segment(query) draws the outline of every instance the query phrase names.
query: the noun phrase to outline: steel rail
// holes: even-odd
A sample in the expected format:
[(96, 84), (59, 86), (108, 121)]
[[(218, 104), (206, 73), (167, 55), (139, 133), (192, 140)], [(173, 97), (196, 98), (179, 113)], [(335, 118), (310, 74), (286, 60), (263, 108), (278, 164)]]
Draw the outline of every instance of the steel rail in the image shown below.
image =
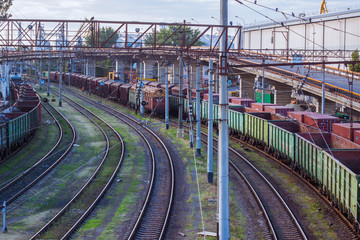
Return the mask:
[[(25, 192), (28, 190), (43, 178), (56, 166), (60, 163), (69, 152), (71, 150), (76, 139), (76, 132), (74, 128), (70, 122), (66, 119), (64, 115), (63, 115), (58, 111), (54, 108), (59, 114), (69, 125), (73, 134), (73, 137), (68, 147), (60, 157), (49, 167), (40, 175), (37, 177), (30, 183), (6, 201), (9, 203), (9, 204), (13, 202)], [(53, 151), (50, 153), (48, 153), (46, 157), (44, 157), (35, 165), (24, 174), (21, 175), (17, 177), (16, 181), (12, 181), (10, 186), (6, 186), (0, 191), (0, 192), (5, 191), (8, 187), (12, 186), (17, 182), (28, 174), (36, 167), (42, 163)], [(49, 104), (52, 108), (51, 104)]]
[[(265, 176), (249, 161), (241, 154), (238, 152), (233, 148), (229, 146), (229, 150), (234, 154), (240, 158), (258, 174), (262, 179), (270, 188), (275, 194), (281, 202), (284, 207), (291, 217), (296, 226), (298, 231), (304, 240), (308, 239), (301, 226), (295, 216), (292, 212), (290, 208), (286, 203), (285, 201), (278, 192), (275, 188)], [(268, 217), (266, 209), (264, 213), (265, 214), (268, 221), (269, 226), (275, 239), (277, 239), (276, 231), (273, 227), (269, 217)], [(229, 159), (229, 163), (234, 167), (235, 165), (235, 170), (238, 169), (235, 164), (234, 162)], [(203, 132), (201, 134), (205, 136), (207, 136), (207, 134)], [(217, 143), (218, 139), (214, 138), (213, 138)], [(263, 204), (261, 202), (261, 208), (263, 208)], [(246, 182), (248, 181), (244, 175)], [(217, 150), (218, 149), (214, 147), (214, 149), (216, 149)], [(262, 202), (260, 199), (258, 200)], [(257, 192), (256, 195), (257, 197)]]
[[(101, 103), (96, 102), (96, 106), (104, 111), (117, 117), (116, 115), (120, 115), (128, 120), (134, 122), (153, 136), (154, 136), (164, 149), (168, 158), (170, 164), (171, 172), (171, 183), (169, 201), (168, 205), (166, 207), (166, 215), (162, 224), (161, 231), (159, 235), (158, 239), (162, 239), (165, 233), (166, 228), (168, 221), (173, 200), (174, 188), (174, 172), (173, 161), (171, 156), (166, 146), (160, 138), (150, 129), (145, 126), (140, 122), (115, 109), (105, 105)], [(142, 219), (148, 206), (151, 195), (151, 192), (148, 192), (141, 211), (134, 226), (128, 238), (129, 239), (134, 239), (136, 232), (140, 225)], [(67, 89), (68, 91), (82, 99), (92, 104), (94, 101), (73, 91), (74, 90)], [(125, 123), (134, 129), (134, 130), (139, 131), (136, 127), (132, 125), (125, 121)], [(153, 172), (155, 178), (155, 164), (152, 173)]]
[[(108, 137), (104, 131), (95, 121), (91, 119), (91, 117), (80, 111), (80, 109), (73, 106), (76, 109), (93, 123), (102, 133), (106, 141), (106, 148), (105, 153), (101, 161), (96, 169), (86, 182), (81, 188), (61, 210), (51, 219), (39, 230), (30, 238), (31, 240), (38, 239), (38, 237), (49, 229), (55, 222), (58, 219), (64, 214), (71, 204), (75, 202), (75, 201), (83, 192), (97, 175), (104, 163), (108, 155), (109, 148), (110, 144)], [(95, 114), (93, 115), (97, 117)], [(98, 117), (98, 119), (102, 119), (100, 118)], [(68, 100), (63, 99), (66, 101)]]

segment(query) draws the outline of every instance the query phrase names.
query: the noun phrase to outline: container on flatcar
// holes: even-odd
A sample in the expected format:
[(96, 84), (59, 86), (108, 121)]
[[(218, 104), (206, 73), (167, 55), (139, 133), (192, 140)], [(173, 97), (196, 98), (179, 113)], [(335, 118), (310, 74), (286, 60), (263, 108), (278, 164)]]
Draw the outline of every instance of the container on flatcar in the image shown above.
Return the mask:
[(290, 112), (294, 111), (294, 108), (290, 107), (282, 106), (265, 106), (264, 109), (265, 112), (270, 112), (275, 114), (279, 114), (283, 116), (287, 116), (287, 113)]
[(340, 121), (340, 119), (339, 118), (324, 114), (311, 114), (309, 115), (304, 115), (304, 123), (308, 125), (320, 128), (320, 129), (328, 132), (332, 132), (332, 125), (335, 123), (339, 123)]
[(360, 131), (355, 131), (354, 134), (354, 141), (355, 143), (360, 145)]
[(258, 103), (254, 102), (256, 103), (251, 103), (251, 108), (257, 111), (263, 111), (261, 112), (265, 111), (265, 106), (277, 106), (277, 105), (270, 103)]
[[(213, 93), (213, 104), (219, 104), (219, 94)], [(205, 101), (209, 101), (209, 94), (207, 93), (206, 92), (203, 96), (203, 100)]]
[(243, 105), (245, 107), (251, 107), (251, 104), (254, 103), (255, 103), (255, 101), (251, 99), (246, 98), (234, 97), (229, 97), (229, 103), (237, 105)]
[(334, 123), (333, 126), (333, 133), (343, 137), (350, 140), (350, 141), (354, 141), (354, 132), (358, 130), (360, 130), (360, 123), (352, 123), (352, 126), (350, 126), (350, 123)]
[(305, 115), (316, 114), (316, 113), (304, 111), (291, 111), (290, 113), (289, 111), (287, 116), (292, 119), (294, 119), (300, 123), (304, 123), (304, 117)]

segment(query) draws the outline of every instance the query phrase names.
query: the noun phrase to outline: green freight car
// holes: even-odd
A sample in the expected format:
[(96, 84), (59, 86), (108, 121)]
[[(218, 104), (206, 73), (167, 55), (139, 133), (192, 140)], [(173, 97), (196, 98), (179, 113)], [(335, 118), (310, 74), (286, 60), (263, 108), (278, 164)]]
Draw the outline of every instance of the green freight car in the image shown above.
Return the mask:
[(295, 133), (300, 131), (297, 123), (290, 121), (275, 121), (269, 123), (268, 127), (269, 131), (269, 135), (268, 146), (269, 150), (274, 153), (275, 156), (280, 158), (289, 163), (294, 161), (296, 149), (295, 148), (295, 137), (296, 139)]
[(229, 128), (230, 134), (238, 134), (243, 135), (244, 133), (244, 129), (245, 113), (240, 112), (232, 110), (229, 110), (228, 113), (229, 124)]
[(247, 139), (253, 144), (264, 146), (268, 145), (268, 135), (269, 131), (268, 127), (269, 121), (267, 120), (271, 120), (271, 114), (269, 113), (264, 112), (262, 113), (245, 113), (245, 119), (244, 132)]
[(318, 166), (322, 173), (321, 178), (322, 188), (322, 192), (331, 199), (332, 203), (345, 214), (350, 217), (350, 220), (354, 222), (354, 220), (360, 221), (360, 210), (359, 203), (360, 196), (359, 192), (360, 188), (360, 149), (341, 150), (337, 149), (338, 150), (325, 151), (324, 149), (319, 157), (320, 164)]
[[(209, 103), (206, 101), (202, 101), (201, 104), (201, 119), (205, 121), (207, 121), (209, 119), (208, 114)], [(213, 104), (213, 114), (212, 118), (214, 123), (217, 124), (218, 124), (219, 114), (219, 105), (215, 104)]]

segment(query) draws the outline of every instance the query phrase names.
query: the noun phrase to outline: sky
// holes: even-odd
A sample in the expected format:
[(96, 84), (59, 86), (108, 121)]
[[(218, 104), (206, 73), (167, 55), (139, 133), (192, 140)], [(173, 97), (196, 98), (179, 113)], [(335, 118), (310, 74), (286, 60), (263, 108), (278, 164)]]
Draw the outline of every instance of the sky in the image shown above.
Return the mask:
[[(212, 24), (219, 24), (220, 0), (118, 0), (13, 0), (13, 5), (9, 11), (13, 16), (11, 18), (22, 19), (51, 19), (82, 20), (94, 16), (95, 20), (128, 21), (165, 22), (169, 23), (186, 21), (191, 23)], [(252, 4), (244, 1), (243, 3), (269, 17), (276, 20), (285, 19), (282, 14), (274, 12), (258, 6), (258, 4), (264, 5), (273, 9), (277, 8), (281, 11), (297, 14), (304, 13), (308, 16), (318, 14), (322, 0), (257, 0), (257, 5), (253, 4), (254, 0), (251, 0)], [(232, 21), (234, 25), (250, 25), (256, 23), (270, 22), (265, 17), (244, 6), (233, 0), (228, 0), (229, 8), (229, 21)], [(328, 9), (332, 12), (340, 10), (360, 8), (360, 4), (359, 0), (349, 0), (345, 1), (333, 0), (327, 0)], [(237, 16), (243, 19), (236, 18)]]

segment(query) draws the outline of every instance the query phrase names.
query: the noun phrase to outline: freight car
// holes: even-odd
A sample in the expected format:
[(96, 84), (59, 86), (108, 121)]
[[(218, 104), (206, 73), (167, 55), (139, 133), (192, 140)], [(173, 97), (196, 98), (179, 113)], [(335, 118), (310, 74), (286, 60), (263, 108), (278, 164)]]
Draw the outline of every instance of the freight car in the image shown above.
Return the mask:
[(41, 120), (41, 109), (40, 100), (34, 89), (27, 85), (17, 84), (12, 84), (13, 91), (19, 92), (14, 98), (15, 103), (14, 105), (0, 113), (0, 155), (3, 160), (10, 153), (17, 149), (31, 137), (39, 125), (39, 123)]
[[(229, 109), (229, 132), (239, 136), (258, 147), (262, 148), (288, 164), (305, 178), (312, 182), (319, 190), (323, 194), (353, 223), (356, 230), (359, 231), (360, 211), (358, 200), (360, 197), (360, 158), (358, 157), (360, 153), (360, 145), (333, 133), (329, 133), (318, 127), (314, 127), (292, 120), (287, 120), (279, 114), (275, 114), (263, 112), (252, 113), (250, 109), (246, 109), (250, 112), (241, 113)], [(201, 107), (201, 121), (206, 122), (208, 118), (208, 103), (202, 100)], [(219, 105), (213, 104), (213, 114), (214, 123), (217, 124)], [(193, 101), (193, 108), (196, 109), (196, 103)], [(184, 106), (188, 105), (186, 98)], [(189, 110), (185, 107), (184, 111)]]
[[(320, 119), (328, 119), (328, 116), (307, 117), (311, 120), (305, 121), (305, 115), (313, 115), (308, 113), (301, 113), (285, 111), (281, 112), (284, 116), (278, 114), (275, 107), (274, 113), (264, 112), (266, 106), (276, 106), (272, 104), (258, 104), (243, 100), (245, 107), (238, 104), (229, 111), (229, 132), (268, 152), (289, 165), (310, 181), (340, 209), (354, 224), (356, 230), (359, 230), (360, 214), (360, 206), (358, 202), (360, 198), (360, 161), (359, 157), (360, 145), (333, 133), (324, 132), (332, 129), (332, 123), (341, 121), (333, 118), (326, 122), (329, 126), (319, 128)], [(111, 84), (111, 99), (125, 104), (129, 104), (129, 91), (132, 86), (131, 84)], [(178, 114), (179, 96), (179, 87), (174, 85), (171, 89), (170, 109), (174, 114)], [(200, 120), (205, 124), (209, 118), (208, 113), (208, 101), (202, 101), (200, 106), (201, 110)], [(218, 124), (219, 105), (213, 104), (213, 113), (214, 125)], [(154, 110), (154, 103), (158, 104), (157, 100), (150, 103), (155, 95), (147, 95), (149, 99), (145, 98), (150, 111)], [(188, 112), (188, 100), (184, 98), (184, 112)], [(192, 102), (193, 110), (197, 108), (196, 103)], [(306, 126), (310, 121), (314, 127)], [(182, 93), (186, 97), (186, 87)], [(292, 116), (295, 120), (289, 120)], [(254, 105), (250, 108), (249, 104)]]

